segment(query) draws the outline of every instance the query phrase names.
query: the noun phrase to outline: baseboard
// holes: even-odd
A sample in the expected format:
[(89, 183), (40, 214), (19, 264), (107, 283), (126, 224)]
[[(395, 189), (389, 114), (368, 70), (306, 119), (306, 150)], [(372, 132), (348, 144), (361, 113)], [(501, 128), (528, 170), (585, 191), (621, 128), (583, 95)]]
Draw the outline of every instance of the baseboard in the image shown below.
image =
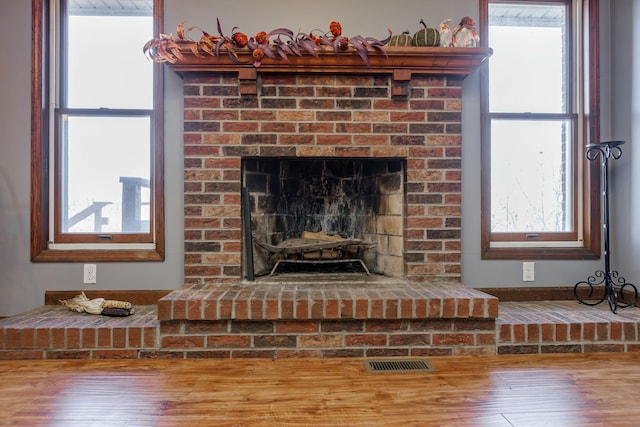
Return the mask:
[(537, 287), (535, 288), (478, 288), (478, 290), (487, 293), (496, 297), (501, 301), (533, 301), (556, 300), (574, 300), (573, 287)]
[[(528, 288), (477, 288), (478, 290), (497, 297), (501, 301), (505, 302), (526, 301), (545, 301), (568, 300), (575, 300), (574, 291), (574, 286), (570, 287), (550, 287)], [(625, 296), (631, 298), (632, 294), (625, 292)], [(640, 301), (636, 301), (635, 307), (640, 307)]]
[(171, 290), (69, 290), (57, 291), (45, 291), (45, 305), (58, 305), (60, 300), (68, 300), (84, 292), (89, 299), (98, 298), (112, 299), (131, 302), (136, 305), (152, 305), (157, 304), (158, 300), (173, 291)]

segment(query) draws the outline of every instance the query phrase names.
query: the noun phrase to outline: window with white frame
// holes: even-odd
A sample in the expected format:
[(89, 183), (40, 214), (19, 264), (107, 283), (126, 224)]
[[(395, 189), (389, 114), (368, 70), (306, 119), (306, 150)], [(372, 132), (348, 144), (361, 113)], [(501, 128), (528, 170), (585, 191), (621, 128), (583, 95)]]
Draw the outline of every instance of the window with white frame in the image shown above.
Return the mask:
[(599, 256), (599, 240), (589, 222), (599, 218), (599, 204), (588, 195), (595, 185), (585, 163), (583, 148), (597, 132), (587, 120), (588, 112), (598, 108), (588, 96), (594, 89), (586, 79), (591, 71), (590, 61), (595, 61), (589, 40), (594, 36), (586, 31), (585, 25), (594, 9), (592, 2), (581, 0), (533, 1), (508, 0), (483, 0), (481, 8), (484, 14), (484, 41), (494, 52), (483, 75), (483, 188), (482, 231), (483, 257), (488, 258), (582, 258)]
[(33, 128), (39, 127), (39, 136), (32, 141), (33, 151), (40, 154), (32, 163), (32, 174), (37, 184), (32, 204), (32, 218), (38, 228), (32, 232), (32, 259), (82, 261), (100, 256), (100, 260), (159, 260), (163, 258), (163, 176), (161, 67), (147, 60), (142, 53), (142, 46), (160, 32), (162, 0), (129, 0), (125, 2), (114, 0), (34, 0), (34, 31), (40, 36), (41, 57), (34, 59), (34, 71), (41, 88), (40, 110)]

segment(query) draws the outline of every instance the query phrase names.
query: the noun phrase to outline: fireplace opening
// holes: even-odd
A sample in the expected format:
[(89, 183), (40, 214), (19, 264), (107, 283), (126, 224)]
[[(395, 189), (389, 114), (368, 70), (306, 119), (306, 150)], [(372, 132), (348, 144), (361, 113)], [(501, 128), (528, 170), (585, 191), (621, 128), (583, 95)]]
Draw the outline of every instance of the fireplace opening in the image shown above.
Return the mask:
[(256, 276), (296, 274), (342, 274), (377, 275), (396, 277), (404, 277), (403, 245), (405, 201), (406, 163), (404, 159), (338, 158), (262, 158), (242, 158), (242, 184), (248, 192), (252, 249), (251, 256), (247, 256), (249, 248), (243, 247), (244, 263), (251, 262)]

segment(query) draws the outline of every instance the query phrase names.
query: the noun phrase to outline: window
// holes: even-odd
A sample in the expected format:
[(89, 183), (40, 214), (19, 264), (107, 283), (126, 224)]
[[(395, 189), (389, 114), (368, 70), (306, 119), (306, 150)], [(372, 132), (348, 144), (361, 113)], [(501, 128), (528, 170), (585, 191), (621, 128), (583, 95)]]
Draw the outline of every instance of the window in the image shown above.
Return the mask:
[(481, 5), (483, 42), (495, 51), (482, 73), (482, 256), (489, 259), (560, 258), (593, 258), (599, 256), (600, 242), (598, 189), (599, 181), (597, 172), (584, 157), (584, 145), (598, 139), (597, 34), (593, 33), (598, 25), (589, 25), (589, 21), (597, 22), (597, 2), (582, 0), (530, 1), (511, 0), (482, 0)]
[(37, 261), (88, 261), (162, 260), (164, 255), (163, 206), (162, 67), (145, 59), (141, 46), (160, 32), (162, 0), (95, 1), (79, 0), (33, 0), (34, 25), (32, 145), (32, 260)]

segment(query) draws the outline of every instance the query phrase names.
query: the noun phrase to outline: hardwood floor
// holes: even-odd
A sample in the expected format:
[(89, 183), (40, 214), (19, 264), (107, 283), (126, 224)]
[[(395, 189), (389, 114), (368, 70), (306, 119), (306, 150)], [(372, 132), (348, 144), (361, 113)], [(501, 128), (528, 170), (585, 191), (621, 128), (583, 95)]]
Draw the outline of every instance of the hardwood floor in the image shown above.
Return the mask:
[(361, 359), (263, 359), (125, 360), (0, 361), (0, 425), (35, 426), (322, 426), (547, 426), (637, 426), (639, 419), (640, 353), (594, 353), (588, 354), (513, 355), (473, 357), (432, 357), (427, 359), (436, 371), (413, 373), (368, 373)]

